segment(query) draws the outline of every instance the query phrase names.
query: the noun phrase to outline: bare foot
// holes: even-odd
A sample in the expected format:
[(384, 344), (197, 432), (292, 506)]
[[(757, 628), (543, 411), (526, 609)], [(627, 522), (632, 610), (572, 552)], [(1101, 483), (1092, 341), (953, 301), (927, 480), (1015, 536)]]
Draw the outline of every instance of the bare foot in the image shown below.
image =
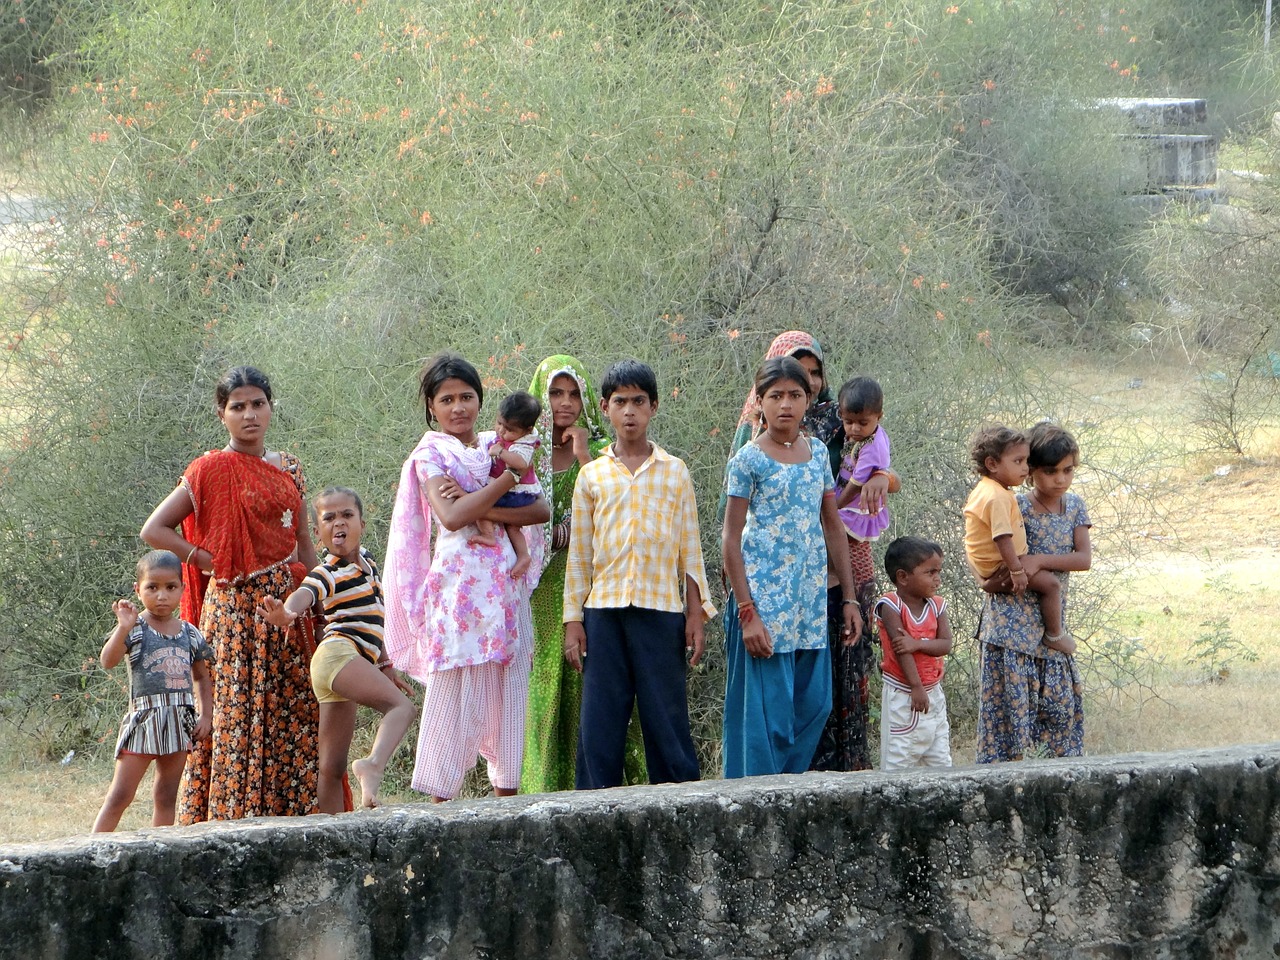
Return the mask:
[(378, 794), (384, 773), (383, 769), (377, 767), (373, 761), (367, 758), (362, 758), (353, 762), (352, 769), (360, 786), (361, 794), (361, 805), (365, 808), (370, 809), (377, 808), (380, 804)]
[(510, 574), (513, 579), (520, 579), (527, 573), (531, 566), (531, 557), (526, 555), (518, 557), (511, 570)]
[(1076, 642), (1073, 636), (1069, 633), (1065, 633), (1052, 638), (1047, 635), (1043, 638), (1043, 644), (1051, 649), (1057, 650), (1066, 654), (1073, 654), (1076, 650)]
[(478, 534), (471, 536), (468, 540), (468, 545), (475, 545), (487, 547), (496, 547), (498, 543), (495, 537)]

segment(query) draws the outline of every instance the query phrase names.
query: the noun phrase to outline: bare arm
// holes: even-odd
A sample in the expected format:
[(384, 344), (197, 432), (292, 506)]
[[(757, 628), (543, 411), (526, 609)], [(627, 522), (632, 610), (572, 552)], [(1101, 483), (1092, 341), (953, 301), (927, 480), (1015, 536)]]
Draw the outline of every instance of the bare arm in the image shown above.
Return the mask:
[(746, 575), (744, 560), (741, 547), (741, 539), (748, 511), (748, 500), (742, 497), (728, 496), (722, 532), (722, 560), (723, 568), (738, 607), (738, 617), (744, 646), (751, 657), (769, 658), (773, 651), (772, 639), (767, 628), (756, 612)]
[(141, 528), (140, 538), (152, 548), (171, 551), (183, 561), (196, 564), (203, 572), (211, 572), (213, 564), (212, 554), (187, 541), (177, 529), (194, 510), (190, 495), (186, 487), (180, 483), (153, 511)]
[(504, 471), (502, 476), (493, 479), (484, 487), (456, 498), (446, 497), (441, 490), (447, 478), (440, 476), (430, 477), (427, 482), (427, 493), (432, 510), (446, 529), (456, 531), (485, 517), (496, 500), (516, 486), (517, 480), (510, 472)]
[(538, 525), (549, 521), (551, 517), (551, 508), (544, 494), (531, 503), (521, 507), (492, 507), (484, 513), (484, 518), (494, 522), (516, 526)]
[(898, 654), (898, 647), (912, 641), (903, 627), (900, 613), (885, 601), (877, 607), (877, 613), (884, 625), (886, 637), (890, 642), (895, 654), (895, 658), (904, 677), (911, 690), (912, 708), (918, 712), (928, 713), (928, 698), (919, 675), (913, 656), (909, 653)]
[(686, 650), (690, 653), (690, 666), (697, 666), (701, 660), (705, 648), (704, 629), (704, 614), (700, 589), (695, 578), (691, 575), (686, 575), (686, 600), (685, 621)]
[(293, 591), (283, 603), (276, 597), (264, 597), (262, 603), (255, 608), (255, 613), (264, 620), (278, 627), (287, 628), (300, 616), (306, 613), (315, 603), (317, 599), (315, 592), (310, 586), (304, 585)]
[(1012, 590), (1015, 594), (1020, 594), (1027, 589), (1029, 577), (1014, 549), (1011, 535), (1003, 534), (994, 540), (1003, 562), (1010, 573)]
[(100, 653), (100, 662), (105, 669), (111, 670), (120, 663), (127, 651), (125, 642), (129, 633), (138, 620), (138, 611), (132, 602), (125, 598), (112, 603), (112, 609), (117, 619), (117, 624), (106, 641)]
[(842, 595), (845, 601), (842, 608), (843, 620), (842, 638), (845, 646), (853, 645), (860, 638), (862, 629), (861, 616), (856, 600), (857, 590), (853, 577), (852, 566), (847, 534), (840, 518), (833, 493), (824, 493), (821, 500), (821, 520), (829, 563), (834, 569), (842, 589)]
[(192, 665), (192, 673), (193, 685), (198, 704), (197, 723), (192, 735), (193, 740), (198, 741), (207, 738), (211, 732), (213, 706), (212, 679), (207, 661), (197, 660)]

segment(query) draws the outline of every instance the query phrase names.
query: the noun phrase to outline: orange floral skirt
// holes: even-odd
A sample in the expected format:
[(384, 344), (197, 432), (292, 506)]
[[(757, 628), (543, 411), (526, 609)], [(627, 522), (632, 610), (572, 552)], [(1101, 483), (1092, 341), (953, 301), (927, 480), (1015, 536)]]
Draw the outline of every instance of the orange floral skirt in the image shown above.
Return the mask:
[(209, 583), (199, 626), (214, 651), (212, 737), (196, 744), (188, 759), (179, 800), (178, 816), (180, 824), (264, 815), (278, 816), (305, 815), (316, 811), (319, 710), (310, 684), (309, 661), (313, 644), (300, 627), (282, 630), (256, 617), (255, 608), (267, 596), (283, 599), (294, 588), (288, 567), (281, 565), (231, 589)]

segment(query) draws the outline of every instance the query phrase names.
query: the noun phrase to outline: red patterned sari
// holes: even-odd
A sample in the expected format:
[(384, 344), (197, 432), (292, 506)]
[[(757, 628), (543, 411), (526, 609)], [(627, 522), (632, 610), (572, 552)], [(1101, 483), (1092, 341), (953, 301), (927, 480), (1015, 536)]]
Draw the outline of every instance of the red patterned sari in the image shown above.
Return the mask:
[(306, 575), (306, 567), (294, 559), (299, 522), (305, 522), (305, 484), (298, 459), (284, 453), (280, 469), (256, 456), (216, 450), (198, 458), (186, 470), (181, 482), (191, 497), (193, 512), (183, 523), (183, 537), (213, 554), (214, 575), (206, 578), (191, 564), (184, 568), (183, 618), (198, 625), (215, 652), (212, 736), (190, 753), (179, 799), (180, 824), (264, 815), (304, 815), (316, 810), (319, 711), (310, 685), (309, 662), (314, 643), (307, 617), (286, 631), (257, 618), (255, 608), (267, 596), (285, 598)]

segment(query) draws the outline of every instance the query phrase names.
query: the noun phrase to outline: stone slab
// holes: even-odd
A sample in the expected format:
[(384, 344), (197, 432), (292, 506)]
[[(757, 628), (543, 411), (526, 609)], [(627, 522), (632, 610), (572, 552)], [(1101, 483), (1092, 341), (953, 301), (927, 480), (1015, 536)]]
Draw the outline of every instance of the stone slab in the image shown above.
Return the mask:
[(0, 957), (26, 960), (182, 957), (270, 960), (490, 958), (923, 958), (1238, 958), (1280, 954), (1280, 744), (1219, 750), (1026, 763), (902, 773), (821, 774), (394, 807), (371, 813), (204, 825), (0, 848)]

